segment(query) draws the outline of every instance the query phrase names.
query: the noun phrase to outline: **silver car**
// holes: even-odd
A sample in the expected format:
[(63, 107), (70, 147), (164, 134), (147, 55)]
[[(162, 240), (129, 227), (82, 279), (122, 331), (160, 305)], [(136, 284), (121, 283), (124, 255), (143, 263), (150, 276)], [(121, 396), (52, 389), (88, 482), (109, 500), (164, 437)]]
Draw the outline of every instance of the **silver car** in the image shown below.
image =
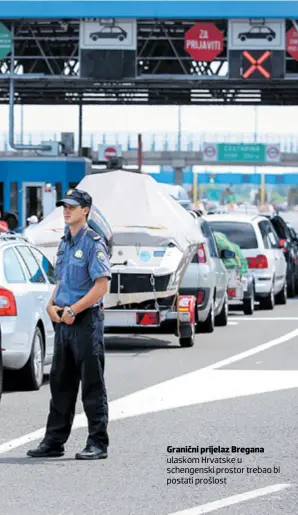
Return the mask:
[(223, 251), (220, 257), (212, 231), (207, 221), (198, 213), (192, 212), (191, 214), (197, 218), (197, 222), (200, 226), (202, 232), (206, 239), (206, 243), (202, 244), (186, 271), (181, 284), (180, 293), (187, 295), (194, 295), (197, 300), (197, 327), (199, 331), (206, 332), (213, 332), (215, 325), (223, 326), (227, 325), (228, 319), (228, 299), (227, 294), (228, 274), (221, 258), (231, 258), (230, 251)]
[(3, 364), (4, 368), (17, 371), (25, 387), (36, 391), (42, 386), (44, 365), (51, 363), (54, 343), (54, 327), (46, 311), (46, 307), (55, 286), (55, 280), (52, 266), (46, 257), (37, 249), (28, 243), (26, 239), (17, 235), (10, 235), (0, 234), (0, 322), (2, 339), (1, 343)]

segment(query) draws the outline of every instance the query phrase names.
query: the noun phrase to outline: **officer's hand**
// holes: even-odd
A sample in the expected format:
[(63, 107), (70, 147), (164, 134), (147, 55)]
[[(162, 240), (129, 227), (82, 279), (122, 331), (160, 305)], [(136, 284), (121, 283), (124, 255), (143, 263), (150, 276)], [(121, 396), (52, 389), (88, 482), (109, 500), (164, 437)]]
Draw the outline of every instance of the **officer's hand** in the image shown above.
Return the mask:
[(58, 316), (58, 311), (61, 311), (61, 307), (53, 305), (47, 307), (47, 312), (50, 318), (53, 322), (60, 323), (61, 321), (61, 319), (59, 315)]
[(61, 320), (66, 324), (68, 325), (72, 325), (74, 323), (75, 319), (75, 317), (71, 317), (66, 311), (68, 308), (69, 307), (65, 307), (63, 312)]

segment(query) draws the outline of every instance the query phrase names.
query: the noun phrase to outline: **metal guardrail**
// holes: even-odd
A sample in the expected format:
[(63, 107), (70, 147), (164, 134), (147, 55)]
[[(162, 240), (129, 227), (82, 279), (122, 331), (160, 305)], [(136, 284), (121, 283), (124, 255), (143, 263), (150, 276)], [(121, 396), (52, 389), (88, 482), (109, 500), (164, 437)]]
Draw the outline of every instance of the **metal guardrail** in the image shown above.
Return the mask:
[[(143, 150), (152, 152), (159, 151), (201, 151), (205, 142), (250, 143), (256, 142), (280, 144), (281, 148), (281, 152), (298, 153), (298, 135), (292, 134), (259, 133), (255, 141), (255, 133), (208, 132), (192, 133), (183, 131), (181, 134), (177, 132), (167, 132), (153, 133), (145, 132), (142, 134)], [(99, 144), (105, 144), (109, 145), (122, 144), (122, 151), (136, 150), (138, 145), (137, 138), (137, 133), (122, 132), (108, 133), (93, 132), (83, 134), (83, 146), (87, 147), (91, 147), (93, 151), (96, 151)], [(16, 143), (22, 143), (28, 145), (38, 144), (42, 141), (60, 141), (60, 132), (39, 131), (31, 132), (17, 133), (15, 136)], [(10, 151), (8, 133), (2, 132), (0, 135), (0, 151), (4, 152)], [(76, 146), (78, 139), (77, 134), (75, 134), (76, 142)]]

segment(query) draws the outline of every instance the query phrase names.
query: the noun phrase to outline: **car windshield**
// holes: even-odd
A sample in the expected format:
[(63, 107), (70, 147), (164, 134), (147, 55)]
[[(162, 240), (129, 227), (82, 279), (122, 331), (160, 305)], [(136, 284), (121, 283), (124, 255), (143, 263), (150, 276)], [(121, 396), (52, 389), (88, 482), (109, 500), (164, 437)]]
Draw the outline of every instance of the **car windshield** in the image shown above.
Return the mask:
[(213, 231), (221, 232), (224, 233), (231, 242), (237, 244), (242, 249), (253, 249), (258, 248), (258, 244), (254, 228), (250, 223), (235, 222), (227, 221), (209, 221), (209, 225), (210, 225)]

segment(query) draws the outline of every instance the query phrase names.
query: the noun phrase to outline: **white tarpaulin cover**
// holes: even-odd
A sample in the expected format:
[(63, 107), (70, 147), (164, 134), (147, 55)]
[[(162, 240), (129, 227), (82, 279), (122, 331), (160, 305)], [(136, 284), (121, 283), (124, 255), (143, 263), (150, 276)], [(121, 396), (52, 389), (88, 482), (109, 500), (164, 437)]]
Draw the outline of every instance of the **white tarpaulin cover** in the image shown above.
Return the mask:
[[(146, 234), (152, 240), (156, 238), (165, 240), (172, 239), (183, 249), (194, 244), (200, 244), (204, 239), (201, 232), (197, 227), (194, 219), (188, 212), (166, 193), (162, 187), (151, 176), (120, 170), (85, 176), (77, 187), (88, 192), (92, 196), (94, 205), (99, 209), (106, 218), (112, 229), (114, 237), (114, 245), (123, 244), (122, 240), (127, 234), (127, 244), (132, 244), (129, 240), (134, 232)], [(34, 244), (40, 246), (55, 246), (59, 244), (64, 228), (63, 207), (58, 207), (51, 214), (29, 231), (25, 231), (26, 237)]]

